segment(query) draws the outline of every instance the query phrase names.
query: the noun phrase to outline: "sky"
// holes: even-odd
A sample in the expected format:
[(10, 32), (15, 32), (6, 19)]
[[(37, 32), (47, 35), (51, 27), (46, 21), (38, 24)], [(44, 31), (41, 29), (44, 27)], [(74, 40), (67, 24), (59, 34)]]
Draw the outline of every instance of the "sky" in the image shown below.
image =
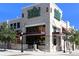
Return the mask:
[(69, 21), (71, 26), (73, 26), (77, 29), (79, 30), (79, 3), (58, 3), (57, 6), (63, 11), (63, 15), (62, 19), (65, 21)]
[[(22, 8), (28, 6), (32, 4), (29, 3), (0, 3), (0, 22), (5, 22), (3, 21), (15, 19), (20, 16), (21, 16), (22, 10)], [(70, 25), (75, 26), (75, 28), (79, 29), (79, 21), (78, 23), (79, 17), (79, 4), (77, 3), (58, 3), (57, 5), (63, 12), (63, 18), (61, 18), (65, 21), (69, 21), (70, 23)]]
[(7, 20), (11, 20), (21, 16), (22, 10), (22, 8), (27, 6), (32, 5), (30, 3), (26, 4), (27, 3), (0, 3), (0, 22), (3, 22)]

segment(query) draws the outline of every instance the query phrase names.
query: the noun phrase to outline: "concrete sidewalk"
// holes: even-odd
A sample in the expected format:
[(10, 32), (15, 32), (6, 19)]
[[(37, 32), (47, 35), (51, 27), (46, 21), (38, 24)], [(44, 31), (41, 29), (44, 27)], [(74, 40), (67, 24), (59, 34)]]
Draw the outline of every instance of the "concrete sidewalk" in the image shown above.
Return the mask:
[(65, 53), (62, 52), (64, 51), (56, 52), (49, 52), (37, 51), (24, 51), (23, 53), (19, 50), (13, 50), (7, 49), (7, 51), (0, 51), (0, 56), (79, 56), (79, 50), (77, 50), (73, 51), (70, 55), (68, 51)]

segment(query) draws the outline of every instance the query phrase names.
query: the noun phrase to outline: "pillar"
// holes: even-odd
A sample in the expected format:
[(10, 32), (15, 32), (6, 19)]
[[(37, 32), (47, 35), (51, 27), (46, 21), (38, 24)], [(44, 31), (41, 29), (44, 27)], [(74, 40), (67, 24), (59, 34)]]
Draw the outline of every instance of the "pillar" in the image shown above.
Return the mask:
[(52, 50), (52, 45), (53, 47), (52, 42), (52, 24), (51, 23), (47, 23), (46, 26), (46, 31), (45, 44), (45, 50), (49, 52), (53, 51)]
[[(27, 49), (28, 47), (28, 45), (26, 43), (26, 34), (24, 34), (23, 37), (23, 49)], [(22, 32), (25, 33), (26, 33), (26, 29), (23, 25)]]
[[(61, 47), (62, 52), (64, 49), (64, 37), (63, 39), (64, 35), (62, 35), (64, 34), (60, 35)], [(60, 33), (62, 33), (62, 28), (61, 26)]]

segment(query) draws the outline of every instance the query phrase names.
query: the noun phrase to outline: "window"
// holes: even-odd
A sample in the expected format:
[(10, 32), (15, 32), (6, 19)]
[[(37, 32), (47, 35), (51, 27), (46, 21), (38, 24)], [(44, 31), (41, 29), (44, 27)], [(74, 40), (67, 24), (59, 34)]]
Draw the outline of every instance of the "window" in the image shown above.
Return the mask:
[(40, 7), (38, 7), (39, 9), (40, 11)]
[(16, 29), (16, 23), (14, 23), (14, 29)]
[(10, 27), (14, 26), (12, 25), (14, 24), (10, 24)]
[(45, 45), (45, 36), (40, 36), (40, 38), (37, 38), (41, 40), (38, 40), (38, 44), (41, 45)]
[(24, 18), (24, 13), (22, 13), (22, 18)]
[(53, 27), (54, 31), (55, 33), (56, 31), (56, 27)]
[(54, 32), (60, 32), (60, 29), (54, 26), (53, 25)]
[(13, 24), (10, 24), (11, 29), (13, 26)]
[(60, 21), (60, 19), (61, 13), (56, 9), (54, 9), (54, 18)]
[(57, 43), (56, 36), (54, 36), (53, 39), (53, 44), (56, 45)]
[(56, 40), (55, 38), (53, 42), (54, 44), (55, 46), (56, 44)]
[(28, 13), (27, 17), (30, 18), (36, 17), (40, 16), (40, 7), (36, 8), (38, 7), (33, 7), (33, 8), (28, 10), (27, 13)]
[(47, 6), (46, 11), (47, 13), (49, 10)]
[(20, 22), (17, 23), (17, 28), (20, 28)]
[(0, 32), (3, 28), (3, 27), (1, 24), (0, 28)]

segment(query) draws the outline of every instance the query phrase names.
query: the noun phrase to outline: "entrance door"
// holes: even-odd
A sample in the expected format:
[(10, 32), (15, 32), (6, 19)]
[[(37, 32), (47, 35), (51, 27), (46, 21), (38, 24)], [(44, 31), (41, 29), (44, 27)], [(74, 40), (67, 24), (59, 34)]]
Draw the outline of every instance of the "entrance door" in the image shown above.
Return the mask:
[(45, 43), (45, 35), (43, 36), (27, 36), (26, 39), (26, 44), (28, 44), (28, 48), (30, 49), (34, 49), (34, 45), (36, 44), (36, 48), (41, 50), (44, 49)]
[(34, 42), (34, 38), (30, 36), (27, 36), (26, 39), (26, 44), (28, 44), (28, 49), (33, 49)]
[(54, 36), (53, 39), (54, 50), (57, 51), (61, 51), (61, 41), (60, 36)]
[(27, 36), (26, 39), (26, 44), (28, 44), (28, 48), (31, 49), (33, 49), (35, 44), (37, 45), (37, 49), (38, 47), (38, 41), (37, 36)]
[(53, 48), (55, 52), (57, 49), (56, 50), (57, 44), (57, 39), (55, 35), (53, 37), (53, 46), (54, 44)]

